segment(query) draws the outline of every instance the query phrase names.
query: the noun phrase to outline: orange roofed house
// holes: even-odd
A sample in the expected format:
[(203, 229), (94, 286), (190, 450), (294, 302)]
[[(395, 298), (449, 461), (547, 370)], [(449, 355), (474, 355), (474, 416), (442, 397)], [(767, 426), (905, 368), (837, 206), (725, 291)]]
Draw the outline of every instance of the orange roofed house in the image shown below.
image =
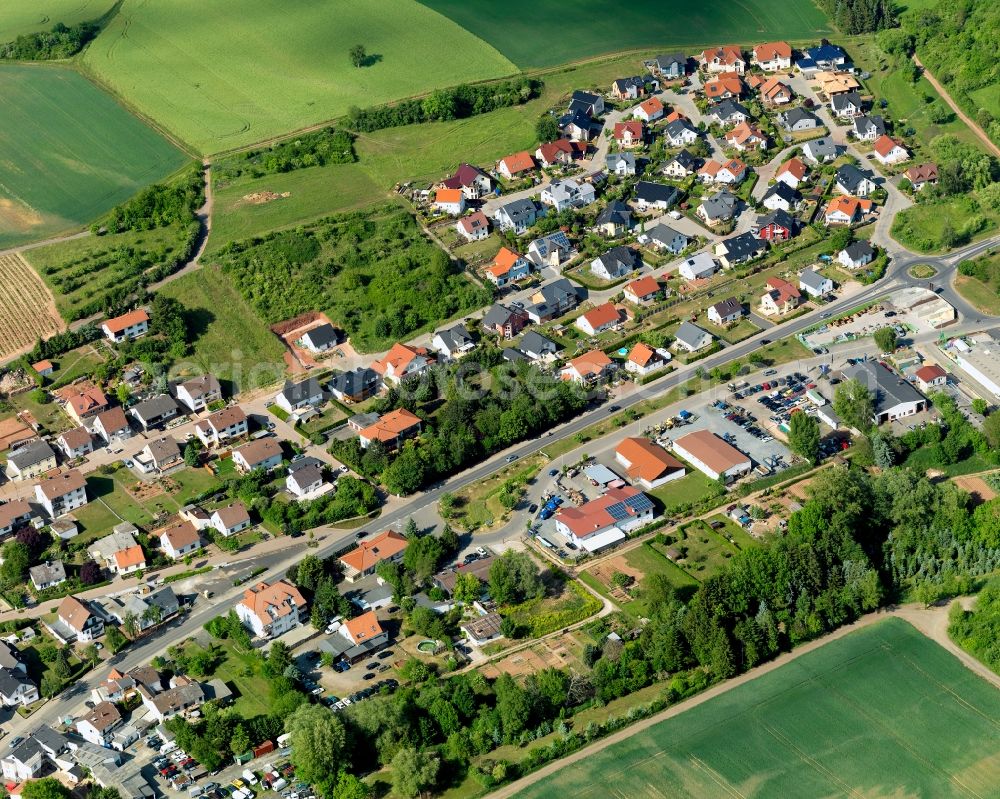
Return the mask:
[(699, 57), (699, 62), (708, 72), (715, 73), (732, 71), (741, 75), (745, 72), (747, 63), (739, 46), (732, 45), (706, 49)]
[(89, 386), (66, 396), (66, 410), (81, 426), (88, 420), (109, 409), (109, 401), (101, 389), (94, 386)]
[(406, 378), (423, 372), (434, 359), (433, 355), (424, 347), (413, 347), (396, 342), (383, 358), (372, 363), (371, 368), (387, 382), (397, 384)]
[(658, 97), (650, 97), (638, 105), (633, 111), (633, 116), (647, 123), (651, 123), (660, 119), (665, 115), (665, 107)]
[(722, 72), (711, 80), (705, 82), (704, 87), (705, 97), (711, 101), (719, 101), (725, 99), (739, 99), (743, 96), (745, 89), (741, 75), (735, 72)]
[(628, 476), (648, 489), (652, 489), (670, 481), (685, 476), (685, 467), (681, 462), (661, 447), (645, 437), (625, 438), (616, 449), (616, 459), (627, 471)]
[(839, 196), (830, 201), (824, 212), (825, 225), (850, 225), (861, 221), (873, 211), (873, 201), (850, 196)]
[(522, 151), (501, 159), (497, 164), (497, 171), (507, 179), (513, 179), (535, 169), (536, 165), (533, 157), (531, 153), (527, 151)]
[(770, 316), (784, 314), (798, 307), (801, 301), (801, 294), (796, 286), (778, 277), (769, 277), (766, 282), (765, 290), (761, 298), (760, 307), (761, 313)]
[(492, 264), (486, 270), (489, 279), (498, 287), (502, 287), (527, 276), (531, 270), (531, 262), (519, 254), (504, 246), (496, 255)]
[(569, 380), (586, 385), (595, 383), (607, 376), (614, 370), (614, 362), (601, 350), (592, 350), (573, 359), (564, 367), (561, 373), (562, 379)]
[(443, 213), (455, 216), (459, 216), (464, 212), (466, 207), (465, 196), (462, 190), (458, 188), (438, 188), (435, 193), (434, 206)]
[(620, 147), (627, 148), (637, 147), (643, 144), (644, 136), (644, 123), (640, 120), (629, 120), (627, 121), (614, 123), (613, 136)]
[(135, 339), (148, 332), (150, 317), (144, 309), (138, 309), (123, 315), (109, 319), (102, 324), (101, 328), (106, 337), (116, 343), (129, 339)]
[(780, 41), (761, 44), (753, 48), (751, 62), (767, 72), (791, 69), (792, 49), (788, 43)]
[(404, 439), (413, 437), (419, 434), (421, 429), (421, 419), (403, 407), (385, 414), (372, 424), (365, 427), (359, 431), (359, 439), (362, 449), (366, 448), (375, 440), (381, 441), (388, 449), (396, 449)]
[(235, 612), (243, 624), (251, 630), (256, 637), (271, 638), (278, 636), (299, 625), (306, 613), (306, 602), (298, 588), (283, 579), (270, 584), (261, 582), (245, 590), (243, 597), (236, 605)]
[(342, 623), (335, 633), (319, 643), (320, 650), (331, 655), (336, 659), (354, 663), (370, 656), (387, 645), (389, 640), (388, 633), (382, 627), (374, 610), (370, 611)]
[(352, 583), (364, 577), (374, 574), (377, 565), (384, 561), (394, 562), (401, 559), (408, 544), (407, 539), (402, 535), (392, 530), (387, 530), (367, 541), (361, 541), (357, 547), (339, 558), (345, 569), (345, 578)]

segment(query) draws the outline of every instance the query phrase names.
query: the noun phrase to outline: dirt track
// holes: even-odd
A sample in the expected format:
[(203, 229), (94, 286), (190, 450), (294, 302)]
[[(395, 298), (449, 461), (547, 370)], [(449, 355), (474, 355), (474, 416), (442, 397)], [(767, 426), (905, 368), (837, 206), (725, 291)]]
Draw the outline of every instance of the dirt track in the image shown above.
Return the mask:
[[(1000, 677), (953, 643), (947, 635), (948, 606), (934, 607), (926, 609), (916, 605), (908, 605), (889, 612), (877, 612), (869, 614), (853, 624), (839, 629), (829, 635), (801, 646), (758, 668), (713, 687), (689, 699), (581, 749), (564, 758), (555, 761), (535, 772), (488, 795), (486, 799), (504, 799), (517, 796), (522, 790), (567, 766), (585, 760), (600, 751), (675, 716), (781, 667), (805, 654), (853, 632), (893, 616), (899, 617), (913, 625), (917, 630), (953, 654), (968, 668), (1000, 689)], [(972, 599), (963, 599), (963, 604), (968, 604)]]
[(912, 59), (916, 65), (921, 68), (928, 81), (938, 92), (955, 113), (986, 146), (994, 155), (1000, 157), (1000, 147), (993, 143), (984, 130), (961, 109), (946, 90), (925, 66), (921, 62), (915, 54)]

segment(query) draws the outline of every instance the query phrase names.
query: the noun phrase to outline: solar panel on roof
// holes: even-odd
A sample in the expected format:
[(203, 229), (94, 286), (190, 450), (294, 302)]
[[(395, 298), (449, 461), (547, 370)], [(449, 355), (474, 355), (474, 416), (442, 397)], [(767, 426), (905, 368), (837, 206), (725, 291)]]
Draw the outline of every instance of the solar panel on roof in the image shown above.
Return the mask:
[(646, 494), (639, 494), (627, 500), (626, 502), (636, 513), (641, 513), (651, 509), (655, 506), (652, 501)]

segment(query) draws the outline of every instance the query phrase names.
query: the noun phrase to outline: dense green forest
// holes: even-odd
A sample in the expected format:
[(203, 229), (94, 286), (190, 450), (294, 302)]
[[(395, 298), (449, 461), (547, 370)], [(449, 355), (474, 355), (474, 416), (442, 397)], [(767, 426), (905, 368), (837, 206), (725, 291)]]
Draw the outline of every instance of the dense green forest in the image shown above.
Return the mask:
[(947, 89), (958, 104), (985, 129), (993, 141), (1000, 142), (1000, 61), (997, 57), (997, 48), (1000, 41), (1000, 4), (992, 0), (942, 0), (933, 6), (906, 12), (901, 17), (902, 31), (911, 36), (920, 60)]
[(0, 45), (0, 59), (17, 60), (48, 60), (69, 58), (82, 50), (100, 31), (100, 25), (96, 22), (82, 22), (71, 27), (59, 22), (48, 32), (40, 32), (18, 36), (15, 40)]
[(220, 187), (243, 175), (256, 178), (264, 175), (287, 172), (309, 167), (356, 162), (351, 133), (330, 127), (322, 129), (301, 135), (292, 140), (283, 141), (266, 148), (250, 150), (222, 158), (213, 165), (214, 178)]
[(223, 271), (267, 322), (277, 322), (311, 310), (322, 310), (349, 334), (356, 349), (368, 352), (381, 350), (423, 328), (490, 303), (491, 292), (467, 279), (443, 251), (425, 237), (411, 214), (391, 205), (367, 211), (331, 217), (306, 227), (228, 245), (219, 256)]
[(844, 33), (853, 35), (872, 32), (891, 27), (895, 24), (895, 19), (892, 0), (820, 0), (820, 5), (832, 19), (838, 29)]

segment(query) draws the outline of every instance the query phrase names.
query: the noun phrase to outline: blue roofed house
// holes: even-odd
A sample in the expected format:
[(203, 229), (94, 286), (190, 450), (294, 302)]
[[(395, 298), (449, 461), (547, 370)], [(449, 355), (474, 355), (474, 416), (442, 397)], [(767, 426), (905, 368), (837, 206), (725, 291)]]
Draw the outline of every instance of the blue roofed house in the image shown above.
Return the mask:
[(529, 244), (526, 256), (539, 270), (546, 267), (558, 268), (564, 263), (574, 257), (575, 251), (565, 231), (559, 230), (534, 240)]
[(605, 280), (614, 280), (625, 276), (634, 271), (641, 269), (643, 265), (642, 259), (638, 252), (626, 246), (615, 246), (594, 260), (591, 264), (590, 270), (592, 274)]
[(651, 63), (651, 69), (657, 74), (664, 78), (672, 80), (681, 78), (685, 76), (687, 72), (687, 65), (688, 61), (687, 56), (682, 53), (673, 53), (656, 56)]

